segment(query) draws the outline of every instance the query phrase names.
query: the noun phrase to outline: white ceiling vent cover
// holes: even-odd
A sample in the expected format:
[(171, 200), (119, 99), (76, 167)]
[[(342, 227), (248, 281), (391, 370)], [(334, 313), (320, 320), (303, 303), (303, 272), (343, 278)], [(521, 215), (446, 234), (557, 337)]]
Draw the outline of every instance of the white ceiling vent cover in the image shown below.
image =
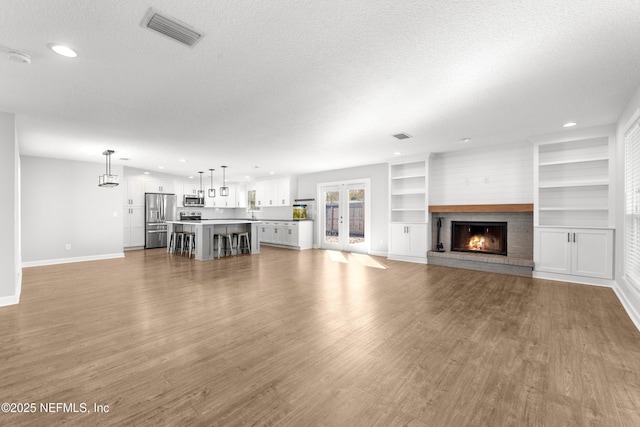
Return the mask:
[(194, 47), (205, 34), (188, 25), (183, 23), (172, 17), (160, 13), (152, 8), (150, 8), (145, 15), (141, 23), (142, 27), (148, 28), (190, 47)]

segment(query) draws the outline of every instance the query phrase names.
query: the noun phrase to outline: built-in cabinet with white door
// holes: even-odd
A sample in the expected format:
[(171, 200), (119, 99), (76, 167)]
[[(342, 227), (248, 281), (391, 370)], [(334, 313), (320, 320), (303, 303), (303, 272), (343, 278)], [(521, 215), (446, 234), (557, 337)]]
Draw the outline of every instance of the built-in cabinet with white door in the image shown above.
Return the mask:
[(261, 180), (256, 181), (254, 185), (256, 201), (256, 206), (261, 207), (284, 206), (290, 206), (293, 199), (292, 195), (296, 190), (296, 181), (289, 177), (285, 177), (281, 178)]
[(536, 271), (558, 274), (605, 279), (613, 279), (613, 230), (588, 228), (587, 229), (569, 228), (537, 227), (534, 242), (535, 253), (534, 258)]
[(145, 193), (163, 193), (174, 194), (174, 181), (170, 180), (149, 179), (144, 181), (144, 187)]
[(420, 262), (424, 262), (424, 258), (426, 258), (427, 246), (427, 228), (426, 224), (416, 224), (392, 223), (390, 227), (391, 228), (389, 250), (389, 254), (393, 254), (393, 258), (395, 259)]
[(429, 154), (421, 156), (395, 159), (389, 163), (389, 195), (390, 219), (388, 258), (398, 260), (422, 263), (427, 263), (428, 221), (428, 162)]
[(123, 210), (123, 229), (124, 233), (123, 246), (126, 248), (140, 248), (145, 246), (145, 206), (125, 206)]
[(260, 242), (262, 243), (293, 248), (302, 250), (311, 248), (313, 244), (313, 221), (307, 220), (305, 221), (263, 221), (258, 227), (260, 234)]
[(124, 197), (123, 204), (123, 244), (124, 248), (138, 248), (145, 246), (144, 211), (144, 207), (145, 201), (144, 197), (145, 191), (145, 180), (141, 178), (127, 178), (122, 183), (124, 189), (123, 193)]
[(614, 205), (614, 189), (615, 129), (612, 125), (566, 132), (531, 138), (534, 145), (534, 277), (608, 285), (613, 277)]

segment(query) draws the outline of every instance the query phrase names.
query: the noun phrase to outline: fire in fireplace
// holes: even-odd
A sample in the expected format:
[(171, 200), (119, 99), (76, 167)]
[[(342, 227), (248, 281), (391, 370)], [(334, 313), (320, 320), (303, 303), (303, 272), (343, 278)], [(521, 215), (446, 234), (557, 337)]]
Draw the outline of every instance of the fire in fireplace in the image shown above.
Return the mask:
[(452, 230), (451, 251), (476, 252), (491, 254), (507, 255), (507, 222), (474, 222), (452, 221)]

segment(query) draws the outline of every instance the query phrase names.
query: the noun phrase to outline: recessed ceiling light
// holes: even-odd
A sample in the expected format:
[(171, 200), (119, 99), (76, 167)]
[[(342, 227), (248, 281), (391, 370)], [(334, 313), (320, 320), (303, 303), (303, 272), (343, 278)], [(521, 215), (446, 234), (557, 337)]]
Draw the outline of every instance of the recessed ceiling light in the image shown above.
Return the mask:
[(49, 44), (48, 46), (51, 50), (60, 55), (63, 56), (71, 58), (77, 57), (77, 53), (75, 51), (68, 47), (63, 45), (55, 44)]
[(397, 156), (401, 155), (401, 152), (394, 152), (393, 155)]
[(187, 178), (191, 179), (194, 179), (194, 176), (190, 176)]
[(147, 171), (144, 172), (145, 175), (149, 175), (151, 173)]
[(272, 175), (273, 175), (276, 173), (273, 171), (268, 172)]
[(163, 169), (166, 167), (162, 166), (158, 166), (159, 169)]
[(563, 127), (572, 127), (577, 125), (577, 122), (568, 122), (564, 124), (563, 123)]
[(180, 162), (187, 162), (187, 160), (185, 159), (179, 159)]
[(471, 140), (471, 138), (467, 137), (463, 138), (462, 138), (458, 141), (465, 143), (470, 142)]

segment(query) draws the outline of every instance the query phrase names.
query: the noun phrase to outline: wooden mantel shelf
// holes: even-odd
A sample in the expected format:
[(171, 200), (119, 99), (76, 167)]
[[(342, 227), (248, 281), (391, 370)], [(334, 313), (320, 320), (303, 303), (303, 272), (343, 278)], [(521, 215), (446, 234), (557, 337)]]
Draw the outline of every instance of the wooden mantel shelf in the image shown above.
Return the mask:
[(437, 205), (429, 206), (429, 212), (460, 212), (483, 213), (508, 212), (533, 212), (533, 204), (483, 204), (481, 205)]

